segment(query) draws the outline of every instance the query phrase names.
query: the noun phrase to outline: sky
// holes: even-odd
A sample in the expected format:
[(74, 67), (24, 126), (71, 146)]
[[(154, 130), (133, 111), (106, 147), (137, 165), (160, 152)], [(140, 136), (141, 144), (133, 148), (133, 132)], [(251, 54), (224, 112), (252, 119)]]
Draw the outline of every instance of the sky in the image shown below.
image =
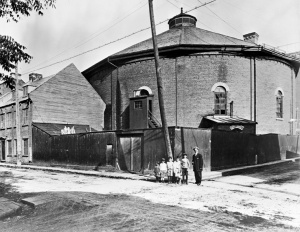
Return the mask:
[[(27, 51), (33, 58), (29, 64), (19, 63), (19, 71), (24, 81), (28, 81), (28, 75), (33, 72), (40, 73), (44, 76), (55, 74), (71, 63), (74, 63), (79, 70), (83, 71), (105, 58), (128, 47), (151, 37), (151, 29), (137, 32), (150, 26), (148, 0), (69, 0), (58, 0), (55, 8), (45, 9), (43, 17), (34, 12), (28, 17), (22, 16), (19, 22), (6, 22), (6, 18), (0, 18), (0, 34), (11, 36), (18, 42), (25, 46)], [(194, 8), (212, 0), (153, 0), (155, 22), (156, 24), (171, 18), (180, 13), (180, 8), (197, 18), (197, 27), (214, 32), (242, 39), (244, 34), (255, 32), (259, 34), (259, 44), (267, 44), (288, 52), (300, 51), (300, 0), (218, 0), (194, 10)], [(157, 35), (169, 29), (167, 21), (156, 26)]]

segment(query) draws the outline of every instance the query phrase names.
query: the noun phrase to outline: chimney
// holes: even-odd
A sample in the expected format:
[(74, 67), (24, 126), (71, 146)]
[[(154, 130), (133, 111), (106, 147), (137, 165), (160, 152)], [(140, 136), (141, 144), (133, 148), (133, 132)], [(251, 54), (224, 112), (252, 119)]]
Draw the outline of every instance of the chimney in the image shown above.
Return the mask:
[(258, 43), (258, 41), (259, 35), (255, 32), (251, 32), (253, 33), (250, 33), (243, 35), (244, 39), (244, 41), (249, 42), (256, 44)]
[(34, 82), (42, 79), (42, 74), (34, 73), (30, 73), (29, 76), (29, 81)]

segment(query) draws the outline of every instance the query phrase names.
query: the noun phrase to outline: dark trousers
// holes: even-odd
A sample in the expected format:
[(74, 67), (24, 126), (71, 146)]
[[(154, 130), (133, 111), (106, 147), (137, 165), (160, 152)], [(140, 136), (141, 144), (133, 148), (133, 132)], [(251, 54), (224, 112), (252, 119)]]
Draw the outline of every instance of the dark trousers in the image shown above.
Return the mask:
[(196, 182), (196, 184), (201, 184), (202, 178), (202, 170), (198, 170), (200, 171), (194, 171)]
[(188, 169), (186, 168), (182, 168), (182, 183), (184, 183), (184, 179), (187, 185), (188, 183)]

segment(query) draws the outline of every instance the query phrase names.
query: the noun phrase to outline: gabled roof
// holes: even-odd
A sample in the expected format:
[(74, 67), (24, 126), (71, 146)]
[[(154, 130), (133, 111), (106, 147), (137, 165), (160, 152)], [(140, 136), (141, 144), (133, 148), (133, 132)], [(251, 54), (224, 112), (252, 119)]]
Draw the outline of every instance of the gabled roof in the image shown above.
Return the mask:
[(81, 133), (94, 132), (98, 131), (93, 128), (92, 128), (88, 125), (71, 124), (67, 124), (49, 123), (38, 123), (34, 122), (33, 125), (34, 126), (38, 128), (44, 132), (50, 135), (61, 135), (61, 130), (67, 127), (71, 128), (74, 127), (75, 131), (76, 134)]
[[(189, 26), (191, 27), (185, 27), (173, 28), (161, 34), (157, 35), (158, 48), (168, 47), (172, 46), (189, 45), (195, 45), (199, 46), (204, 45), (214, 45), (237, 46), (247, 46), (251, 47), (259, 45), (235, 38), (220, 34), (209, 31), (195, 27)], [(145, 51), (153, 49), (153, 45), (152, 38), (146, 40), (125, 49), (111, 56), (117, 56)]]
[[(34, 91), (39, 87), (54, 77), (62, 71), (70, 66), (74, 65), (75, 64), (71, 64), (59, 72), (55, 74), (51, 75), (47, 77), (42, 78), (39, 80), (33, 81), (29, 81), (22, 85), (21, 86), (19, 89), (21, 91), (24, 86), (30, 86), (34, 88), (28, 88), (28, 93), (32, 93)], [(10, 105), (15, 103), (15, 97), (12, 91), (5, 94), (0, 97), (0, 107), (7, 106), (5, 105)], [(18, 100), (23, 101), (28, 99), (28, 96), (25, 96), (19, 95), (20, 99)]]

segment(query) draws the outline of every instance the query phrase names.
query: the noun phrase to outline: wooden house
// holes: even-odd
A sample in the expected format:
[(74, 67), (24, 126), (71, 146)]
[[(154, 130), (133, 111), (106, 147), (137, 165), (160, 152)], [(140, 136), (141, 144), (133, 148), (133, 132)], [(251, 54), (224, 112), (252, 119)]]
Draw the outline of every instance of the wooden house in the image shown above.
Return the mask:
[[(22, 143), (22, 162), (31, 162), (34, 155), (34, 148), (32, 134), (33, 127), (38, 128), (47, 133), (48, 128), (53, 133), (59, 134), (70, 133), (80, 133), (90, 131), (101, 131), (103, 127), (103, 116), (105, 108), (105, 104), (94, 89), (75, 66), (71, 64), (56, 74), (43, 78), (41, 74), (33, 73), (29, 75), (29, 82), (23, 84), (17, 88), (19, 92), (21, 133)], [(0, 143), (1, 161), (12, 162), (16, 161), (16, 149), (17, 145), (16, 134), (16, 123), (15, 90), (7, 92), (0, 96)]]

